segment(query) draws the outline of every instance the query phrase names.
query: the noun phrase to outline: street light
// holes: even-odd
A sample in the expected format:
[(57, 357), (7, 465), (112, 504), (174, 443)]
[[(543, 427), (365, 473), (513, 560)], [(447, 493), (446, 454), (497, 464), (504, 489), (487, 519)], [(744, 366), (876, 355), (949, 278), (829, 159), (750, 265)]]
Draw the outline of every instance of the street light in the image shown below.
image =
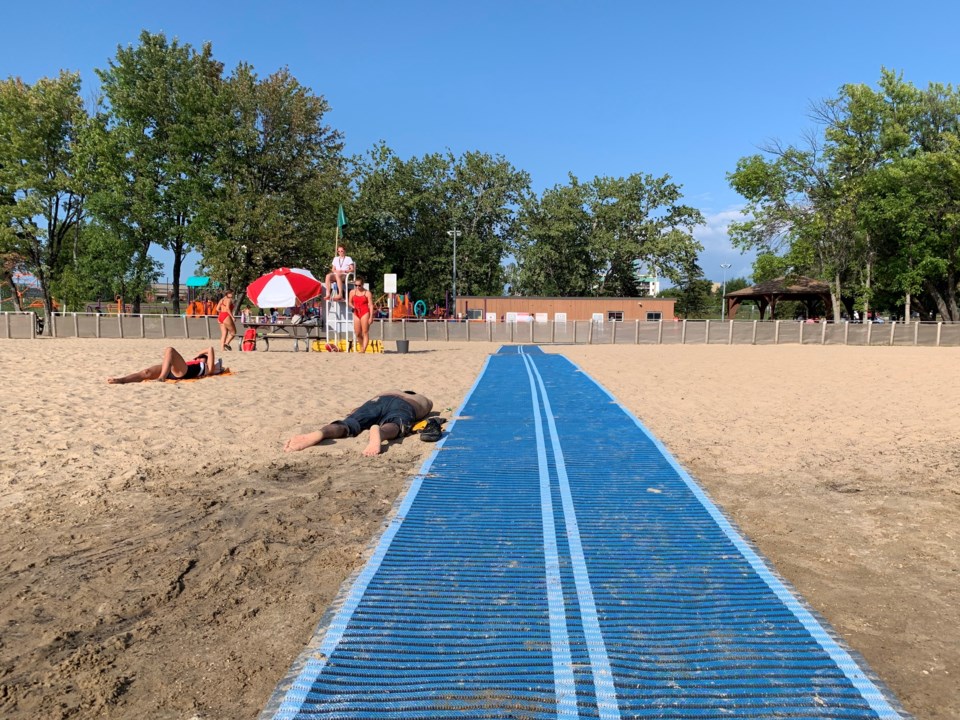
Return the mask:
[(457, 238), (463, 234), (460, 230), (455, 229), (447, 231), (447, 235), (453, 238), (453, 279), (452, 290), (453, 312), (455, 320), (457, 316), (457, 306), (456, 302), (457, 296), (457, 267), (456, 263), (457, 259)]
[(722, 285), (721, 308), (721, 321), (725, 321), (725, 287), (726, 279), (725, 281), (726, 272), (732, 265), (728, 263), (722, 263), (721, 267), (723, 270), (723, 281)]

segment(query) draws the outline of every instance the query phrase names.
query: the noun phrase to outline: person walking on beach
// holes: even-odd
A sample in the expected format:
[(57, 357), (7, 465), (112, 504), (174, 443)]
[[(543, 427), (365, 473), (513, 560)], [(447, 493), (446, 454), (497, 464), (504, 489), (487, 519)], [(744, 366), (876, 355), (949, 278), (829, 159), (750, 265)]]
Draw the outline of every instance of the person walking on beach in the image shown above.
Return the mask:
[(113, 384), (122, 384), (157, 380), (162, 381), (168, 379), (191, 379), (219, 374), (222, 370), (215, 357), (214, 348), (210, 347), (200, 353), (191, 360), (186, 360), (174, 347), (167, 347), (164, 351), (164, 355), (161, 364), (151, 366), (139, 371), (123, 376), (108, 378), (106, 383)]
[(221, 336), (221, 351), (232, 350), (230, 344), (236, 336), (237, 332), (235, 321), (233, 314), (233, 303), (234, 293), (228, 290), (222, 299), (217, 304), (216, 309)]
[(362, 452), (366, 456), (374, 456), (382, 453), (382, 442), (408, 435), (416, 422), (423, 419), (432, 409), (433, 403), (429, 398), (410, 390), (402, 391), (392, 390), (381, 393), (354, 410), (342, 420), (336, 420), (317, 431), (292, 437), (285, 443), (284, 450), (288, 452), (300, 451), (327, 440), (355, 437), (365, 430), (370, 432), (369, 442)]
[(372, 321), (372, 312), (374, 301), (371, 292), (365, 288), (363, 278), (357, 276), (354, 289), (350, 291), (349, 300), (353, 308), (354, 340), (355, 349), (359, 347), (359, 352), (365, 353), (369, 343), (369, 331)]

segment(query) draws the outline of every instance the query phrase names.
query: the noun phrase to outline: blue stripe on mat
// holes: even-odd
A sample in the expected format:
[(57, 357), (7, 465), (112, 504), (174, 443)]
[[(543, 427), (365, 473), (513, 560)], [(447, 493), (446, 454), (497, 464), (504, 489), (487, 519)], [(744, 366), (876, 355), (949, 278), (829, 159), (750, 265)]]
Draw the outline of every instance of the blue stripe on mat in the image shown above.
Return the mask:
[(513, 345), (490, 357), (445, 437), (417, 475), (372, 556), (265, 709), (263, 718), (603, 718), (901, 718), (880, 688), (764, 563), (657, 440), (599, 385), (564, 357)]

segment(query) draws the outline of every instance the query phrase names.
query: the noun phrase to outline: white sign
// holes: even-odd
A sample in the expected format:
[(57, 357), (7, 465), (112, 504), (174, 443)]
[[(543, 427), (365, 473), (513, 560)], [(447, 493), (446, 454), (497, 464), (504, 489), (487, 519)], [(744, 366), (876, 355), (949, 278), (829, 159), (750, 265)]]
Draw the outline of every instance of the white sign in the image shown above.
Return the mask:
[(604, 320), (604, 316), (603, 313), (592, 313), (592, 319), (594, 323), (603, 324)]
[(566, 313), (555, 313), (554, 318), (556, 323), (567, 323), (567, 317)]
[(546, 323), (548, 320), (548, 313), (543, 313), (539, 312), (535, 314), (535, 319), (537, 323)]
[(393, 294), (397, 293), (397, 276), (394, 272), (389, 274), (384, 274), (384, 293), (389, 294)]
[(497, 314), (494, 312), (487, 312), (486, 315), (486, 321), (492, 323), (496, 323), (497, 321)]

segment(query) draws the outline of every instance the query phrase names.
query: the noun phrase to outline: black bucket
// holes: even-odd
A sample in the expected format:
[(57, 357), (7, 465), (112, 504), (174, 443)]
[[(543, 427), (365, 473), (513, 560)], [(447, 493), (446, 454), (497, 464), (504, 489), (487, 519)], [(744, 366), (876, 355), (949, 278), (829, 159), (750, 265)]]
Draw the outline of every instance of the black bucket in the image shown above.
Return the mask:
[(397, 349), (397, 353), (406, 354), (409, 350), (409, 340), (396, 340)]

